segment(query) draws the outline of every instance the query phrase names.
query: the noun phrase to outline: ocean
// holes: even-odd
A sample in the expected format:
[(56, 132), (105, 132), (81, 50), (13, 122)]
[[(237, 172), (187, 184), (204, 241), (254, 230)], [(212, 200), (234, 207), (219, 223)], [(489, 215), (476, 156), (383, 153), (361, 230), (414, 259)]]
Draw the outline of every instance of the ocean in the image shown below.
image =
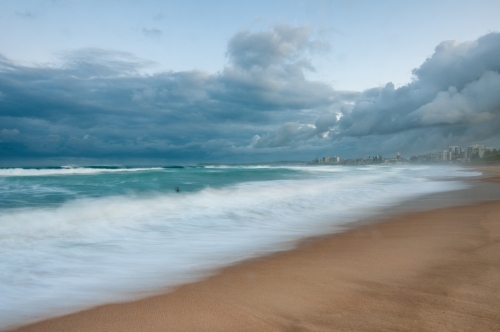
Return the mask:
[(106, 303), (130, 300), (156, 293), (210, 274), (217, 268), (250, 258), (292, 248), (298, 240), (312, 236), (341, 231), (346, 225), (422, 195), (462, 189), (468, 185), (462, 179), (479, 176), (480, 172), (453, 165), (433, 166), (400, 165), (396, 166), (261, 166), (152, 167), (148, 168), (111, 167), (0, 168), (0, 329), (82, 309)]

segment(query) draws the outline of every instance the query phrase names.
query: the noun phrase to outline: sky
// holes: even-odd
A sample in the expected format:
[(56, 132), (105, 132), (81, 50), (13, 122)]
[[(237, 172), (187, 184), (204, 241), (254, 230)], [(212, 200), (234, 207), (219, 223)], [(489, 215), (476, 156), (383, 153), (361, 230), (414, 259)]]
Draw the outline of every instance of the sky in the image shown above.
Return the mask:
[(204, 162), (234, 163), (285, 160), (309, 160), (328, 155), (345, 158), (378, 155), (391, 157), (398, 151), (405, 157), (445, 149), (450, 145), (482, 144), (500, 148), (500, 32), (500, 1), (370, 1), (366, 0), (300, 1), (123, 1), (21, 0), (0, 2), (0, 166), (80, 164), (194, 164)]

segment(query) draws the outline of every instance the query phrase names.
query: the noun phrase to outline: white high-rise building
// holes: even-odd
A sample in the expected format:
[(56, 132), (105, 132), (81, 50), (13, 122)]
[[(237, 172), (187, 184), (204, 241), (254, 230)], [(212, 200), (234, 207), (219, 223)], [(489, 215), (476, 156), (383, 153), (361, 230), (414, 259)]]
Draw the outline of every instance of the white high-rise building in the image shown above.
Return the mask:
[(474, 147), (476, 150), (479, 156), (479, 158), (483, 158), (486, 151), (486, 146), (480, 145), (475, 145)]
[(483, 158), (487, 148), (483, 145), (473, 145), (475, 146), (468, 147), (466, 150), (466, 158), (472, 158), (477, 155), (479, 158)]
[(451, 160), (451, 152), (447, 151), (449, 150), (444, 150), (441, 155), (441, 159), (445, 161), (446, 160)]
[(448, 151), (452, 153), (452, 155), (458, 156), (461, 152), (461, 148), (458, 146), (450, 146), (448, 150)]

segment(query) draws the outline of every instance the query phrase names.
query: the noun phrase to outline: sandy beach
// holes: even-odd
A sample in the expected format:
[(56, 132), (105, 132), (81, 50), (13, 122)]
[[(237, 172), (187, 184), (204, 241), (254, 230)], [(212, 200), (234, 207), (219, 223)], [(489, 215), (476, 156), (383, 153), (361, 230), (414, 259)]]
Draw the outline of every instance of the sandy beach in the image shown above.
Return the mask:
[[(500, 331), (500, 210), (500, 200), (491, 200), (470, 205), (437, 209), (429, 211), (398, 214), (376, 223), (365, 225), (345, 232), (308, 240), (299, 245), (297, 249), (247, 261), (224, 269), (208, 279), (179, 287), (172, 292), (128, 303), (106, 305), (69, 315), (40, 322), (20, 328), (14, 331), (293, 331)], [(500, 169), (498, 165), (478, 168), (491, 175), (489, 181), (499, 182)]]

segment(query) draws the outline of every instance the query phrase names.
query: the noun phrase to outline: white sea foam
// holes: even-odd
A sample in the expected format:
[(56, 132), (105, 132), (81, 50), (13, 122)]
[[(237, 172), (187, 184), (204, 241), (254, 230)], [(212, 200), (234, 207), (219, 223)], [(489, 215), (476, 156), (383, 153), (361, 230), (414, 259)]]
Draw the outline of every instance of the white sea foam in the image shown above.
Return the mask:
[(464, 184), (457, 181), (439, 181), (426, 179), (443, 177), (455, 171), (458, 176), (470, 176), (458, 168), (370, 168), (364, 169), (344, 168), (332, 170), (343, 174), (332, 176), (327, 174), (328, 169), (315, 168), (320, 176), (312, 179), (247, 182), (216, 189), (210, 188), (191, 193), (138, 196), (120, 196), (75, 200), (53, 208), (44, 207), (0, 210), (0, 328), (77, 310), (98, 304), (135, 298), (162, 288), (193, 280), (218, 267), (240, 260), (289, 247), (293, 241), (305, 237), (338, 230), (341, 225), (356, 220), (381, 208), (424, 194), (463, 188)]
[(153, 171), (162, 170), (162, 168), (101, 168), (79, 167), (64, 167), (62, 168), (44, 168), (40, 169), (32, 168), (0, 168), (0, 176), (6, 177), (17, 176), (15, 177), (34, 176), (41, 176), (64, 175), (89, 175), (103, 173), (131, 172), (146, 171)]

